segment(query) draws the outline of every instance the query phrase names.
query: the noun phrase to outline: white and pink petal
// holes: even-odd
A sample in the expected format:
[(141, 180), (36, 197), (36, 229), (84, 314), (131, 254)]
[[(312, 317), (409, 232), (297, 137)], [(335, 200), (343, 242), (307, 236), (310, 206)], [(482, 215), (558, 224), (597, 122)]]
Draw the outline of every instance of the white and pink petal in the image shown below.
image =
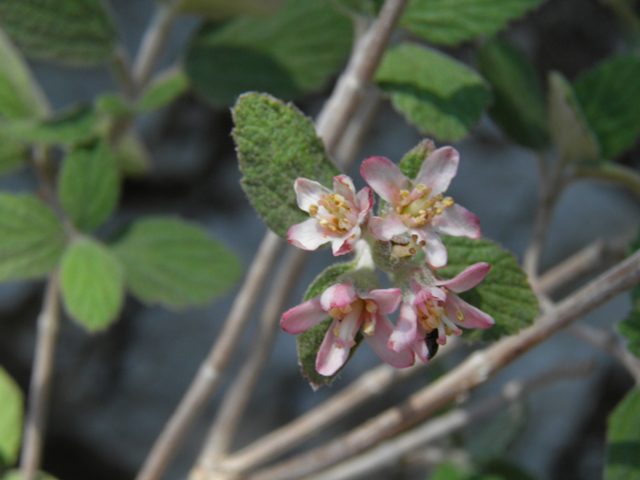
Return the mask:
[(348, 305), (357, 299), (356, 292), (351, 282), (345, 282), (347, 283), (333, 285), (325, 290), (321, 295), (320, 298), (322, 308), (327, 312), (334, 308), (342, 308)]
[[(484, 329), (489, 328), (495, 324), (494, 320), (491, 316), (461, 299), (457, 295), (451, 294), (447, 297), (446, 307), (449, 312), (449, 318), (456, 324), (464, 328), (480, 328)], [(462, 315), (462, 321), (458, 319), (457, 314), (459, 310)]]
[(451, 280), (438, 280), (435, 285), (444, 287), (453, 292), (458, 293), (466, 291), (478, 285), (485, 277), (488, 273), (491, 267), (489, 263), (481, 262), (468, 267)]
[(432, 189), (431, 194), (433, 196), (437, 195), (447, 190), (452, 179), (456, 175), (459, 161), (459, 155), (457, 151), (451, 147), (444, 147), (436, 150), (429, 155), (423, 162), (414, 182), (417, 185), (422, 184)]
[(413, 351), (409, 348), (402, 349), (398, 352), (388, 348), (388, 344), (390, 336), (393, 330), (393, 326), (387, 317), (383, 315), (377, 315), (375, 329), (373, 335), (364, 335), (364, 339), (373, 351), (386, 363), (396, 368), (406, 368), (413, 365), (415, 362)]
[(384, 241), (388, 241), (395, 236), (400, 235), (406, 232), (408, 228), (398, 216), (393, 212), (389, 212), (385, 217), (373, 217), (369, 224), (371, 233), (378, 239)]
[(303, 178), (298, 178), (294, 183), (294, 190), (295, 190), (298, 207), (302, 210), (309, 212), (310, 205), (317, 205), (323, 195), (327, 195), (332, 193), (331, 191), (317, 182)]
[(398, 307), (402, 299), (402, 291), (397, 288), (392, 288), (388, 289), (383, 289), (373, 290), (360, 298), (372, 300), (378, 306), (378, 313), (385, 315), (394, 312)]
[(337, 345), (334, 330), (339, 324), (339, 320), (334, 320), (326, 334), (318, 352), (315, 365), (317, 372), (324, 376), (331, 376), (337, 372), (345, 363), (348, 358), (350, 352), (350, 348), (342, 348)]
[(287, 239), (292, 245), (305, 250), (315, 250), (322, 245), (330, 241), (331, 239), (326, 230), (318, 222), (315, 218), (311, 218), (303, 222), (292, 226), (291, 226), (287, 233)]
[(400, 308), (400, 313), (398, 321), (389, 339), (388, 348), (392, 349), (397, 352), (409, 347), (415, 342), (418, 337), (417, 326), (417, 313), (415, 307), (407, 302), (403, 302)]
[(456, 203), (450, 207), (445, 208), (441, 215), (435, 216), (431, 222), (433, 229), (439, 233), (454, 236), (462, 236), (474, 239), (481, 238), (481, 232), (478, 217)]
[(284, 313), (281, 322), (281, 327), (288, 333), (296, 335), (306, 331), (326, 319), (328, 316), (327, 312), (321, 307), (320, 296), (317, 296), (291, 309)]
[(399, 191), (408, 189), (409, 181), (395, 164), (385, 157), (370, 157), (364, 161), (361, 167), (361, 175), (370, 187), (384, 200), (394, 205), (399, 201)]

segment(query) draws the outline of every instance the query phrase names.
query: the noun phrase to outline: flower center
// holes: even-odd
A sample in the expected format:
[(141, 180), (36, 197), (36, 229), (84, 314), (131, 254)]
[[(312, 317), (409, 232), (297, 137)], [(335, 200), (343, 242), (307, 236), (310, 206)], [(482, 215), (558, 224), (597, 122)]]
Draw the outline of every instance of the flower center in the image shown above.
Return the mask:
[(440, 194), (434, 196), (430, 196), (432, 190), (424, 185), (420, 184), (415, 186), (411, 192), (404, 190), (399, 191), (400, 201), (396, 206), (396, 213), (402, 216), (407, 226), (414, 228), (418, 228), (423, 226), (433, 218), (443, 213), (445, 208), (449, 208), (455, 204), (451, 197), (444, 197)]
[(335, 193), (322, 195), (318, 205), (312, 204), (309, 209), (309, 214), (313, 217), (317, 217), (320, 225), (334, 233), (345, 233), (353, 227), (353, 209), (347, 203), (344, 197)]
[[(449, 312), (441, 300), (432, 297), (427, 299), (423, 303), (416, 305), (418, 316), (418, 320), (428, 334), (435, 330), (442, 329), (447, 337), (454, 333), (459, 336), (461, 333), (460, 329), (448, 318)], [(458, 309), (455, 316), (459, 322), (464, 322), (464, 314)]]
[(353, 302), (341, 308), (333, 308), (328, 312), (330, 316), (339, 321), (333, 332), (336, 339), (336, 347), (343, 348), (346, 346), (350, 348), (355, 345), (355, 336), (360, 327), (365, 335), (373, 335), (375, 331), (376, 314), (378, 307), (376, 303), (371, 300), (358, 298)]

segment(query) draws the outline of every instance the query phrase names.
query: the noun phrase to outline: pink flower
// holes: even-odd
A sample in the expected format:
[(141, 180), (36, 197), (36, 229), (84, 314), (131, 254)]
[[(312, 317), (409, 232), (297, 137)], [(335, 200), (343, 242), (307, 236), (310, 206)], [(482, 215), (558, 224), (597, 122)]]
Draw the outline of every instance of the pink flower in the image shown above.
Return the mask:
[(364, 161), (361, 170), (362, 177), (382, 199), (389, 203), (390, 207), (382, 218), (373, 218), (370, 223), (371, 232), (380, 240), (389, 241), (394, 237), (409, 232), (413, 240), (423, 247), (429, 265), (437, 269), (447, 264), (447, 252), (438, 234), (464, 236), (475, 239), (481, 236), (479, 224), (477, 217), (464, 208), (454, 203), (450, 196), (443, 198), (442, 193), (447, 189), (451, 180), (456, 174), (459, 161), (459, 153), (449, 146), (434, 151), (425, 159), (414, 181), (406, 177), (394, 163), (383, 157), (371, 157)]
[(369, 214), (374, 202), (373, 194), (369, 188), (364, 188), (356, 195), (352, 181), (347, 175), (334, 176), (334, 193), (317, 182), (302, 178), (298, 178), (294, 185), (299, 208), (307, 212), (313, 217), (299, 224), (291, 226), (287, 234), (287, 240), (296, 247), (307, 250), (315, 250), (320, 246), (331, 241), (334, 256), (349, 253), (361, 235), (361, 226), (368, 220)]
[[(466, 291), (477, 285), (486, 276), (491, 266), (487, 263), (478, 263), (467, 268), (453, 279), (444, 281), (436, 281), (433, 286), (423, 285), (413, 278), (411, 284), (411, 291), (402, 304), (398, 323), (390, 337), (388, 347), (396, 351), (402, 351), (409, 346), (413, 349), (420, 359), (426, 362), (435, 355), (437, 344), (444, 345), (446, 341), (446, 337), (452, 333), (459, 335), (463, 332), (457, 327), (489, 329), (495, 323), (492, 317), (464, 301), (452, 292), (458, 293)], [(437, 334), (435, 348), (430, 352), (429, 346), (430, 340)]]
[(331, 286), (321, 294), (286, 312), (282, 317), (281, 326), (286, 332), (296, 335), (302, 333), (326, 319), (328, 314), (334, 319), (322, 342), (316, 360), (316, 371), (324, 376), (331, 376), (343, 366), (349, 356), (350, 350), (355, 344), (355, 335), (361, 330), (367, 343), (382, 360), (395, 368), (404, 368), (414, 364), (414, 354), (410, 348), (400, 348), (394, 351), (387, 346), (393, 327), (386, 315), (396, 310), (400, 302), (402, 294), (400, 289), (388, 289), (372, 290), (365, 294), (357, 294), (352, 283), (348, 282)]

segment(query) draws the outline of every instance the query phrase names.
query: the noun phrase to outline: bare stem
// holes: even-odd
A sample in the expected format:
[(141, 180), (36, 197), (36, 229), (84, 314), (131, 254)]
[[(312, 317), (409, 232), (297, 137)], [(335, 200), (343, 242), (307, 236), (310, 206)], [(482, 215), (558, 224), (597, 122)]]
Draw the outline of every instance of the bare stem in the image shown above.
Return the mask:
[(268, 300), (262, 312), (258, 330), (254, 336), (255, 340), (250, 350), (250, 354), (238, 375), (227, 392), (219, 409), (204, 449), (200, 457), (198, 468), (212, 470), (216, 461), (229, 450), (234, 434), (252, 394), (261, 372), (268, 359), (279, 325), (279, 320), (297, 277), (308, 259), (308, 252), (291, 247), (286, 253), (286, 257), (267, 295)]
[(110, 64), (112, 73), (118, 83), (125, 98), (132, 100), (135, 98), (137, 89), (135, 79), (133, 78), (131, 61), (129, 55), (124, 46), (119, 45), (115, 51)]
[(305, 440), (332, 425), (366, 402), (380, 396), (386, 392), (394, 385), (425, 370), (435, 362), (445, 357), (462, 345), (462, 342), (452, 339), (443, 348), (434, 361), (429, 364), (420, 362), (414, 366), (406, 369), (396, 369), (385, 364), (365, 373), (345, 388), (317, 407), (286, 425), (272, 432), (222, 461), (219, 469), (228, 472), (242, 472), (247, 471), (276, 457), (298, 446)]
[(323, 139), (327, 149), (331, 151), (335, 148), (350, 118), (361, 100), (365, 90), (377, 68), (388, 43), (390, 37), (406, 5), (409, 0), (386, 0), (378, 18), (359, 40), (357, 40), (348, 66), (339, 79), (334, 92), (317, 119), (317, 132)]
[(479, 420), (496, 413), (521, 400), (533, 392), (559, 381), (584, 376), (592, 372), (594, 366), (592, 361), (573, 365), (564, 365), (546, 372), (534, 378), (525, 381), (517, 380), (510, 381), (502, 387), (501, 392), (470, 407), (457, 409), (446, 413), (410, 431), (383, 443), (361, 455), (315, 475), (306, 478), (305, 480), (352, 480), (369, 477), (374, 473), (394, 465), (407, 453), (453, 433)]
[(141, 480), (154, 480), (160, 477), (174, 455), (184, 435), (203, 408), (222, 378), (222, 374), (228, 365), (249, 319), (251, 313), (257, 302), (260, 290), (276, 261), (279, 252), (284, 244), (274, 232), (268, 232), (263, 240), (240, 290), (235, 299), (222, 331), (219, 335), (208, 356), (201, 365), (195, 377), (174, 413), (159, 436), (136, 479)]
[(46, 288), (42, 310), (38, 318), (38, 325), (33, 368), (30, 385), (28, 409), (25, 422), (20, 466), (22, 480), (33, 480), (41, 462), (41, 455), (53, 374), (55, 347), (59, 325), (59, 290), (57, 272), (50, 277)]
[(517, 335), (505, 339), (472, 355), (458, 367), (412, 396), (400, 406), (389, 409), (348, 433), (322, 446), (249, 476), (252, 480), (290, 480), (314, 473), (360, 453), (410, 427), (458, 396), (485, 382), (495, 372), (575, 320), (615, 296), (640, 282), (640, 252), (637, 252), (564, 300), (552, 311), (540, 317), (537, 322)]

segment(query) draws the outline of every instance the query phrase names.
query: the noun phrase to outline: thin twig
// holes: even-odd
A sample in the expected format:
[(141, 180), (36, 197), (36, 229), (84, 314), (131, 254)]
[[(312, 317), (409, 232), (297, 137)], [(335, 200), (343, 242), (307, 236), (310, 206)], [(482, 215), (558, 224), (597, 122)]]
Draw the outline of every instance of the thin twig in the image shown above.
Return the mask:
[(253, 480), (290, 480), (314, 473), (355, 455), (408, 428), (458, 396), (487, 381), (490, 375), (586, 313), (599, 306), (606, 301), (640, 282), (640, 252), (637, 252), (561, 302), (555, 310), (540, 317), (537, 322), (517, 335), (505, 339), (490, 347), (475, 353), (459, 366), (427, 387), (413, 395), (400, 406), (389, 409), (361, 426), (327, 444), (261, 471), (249, 477)]
[(110, 63), (112, 74), (120, 87), (125, 98), (129, 100), (134, 100), (136, 95), (137, 89), (136, 82), (133, 77), (131, 60), (127, 51), (123, 45), (119, 45), (116, 49)]
[(500, 393), (467, 408), (461, 408), (448, 412), (410, 431), (383, 443), (361, 455), (315, 475), (307, 477), (304, 480), (352, 480), (369, 477), (374, 473), (395, 465), (407, 453), (453, 433), (481, 419), (494, 414), (512, 404), (521, 400), (533, 392), (559, 381), (584, 376), (593, 372), (594, 362), (584, 362), (577, 364), (562, 365), (526, 381), (512, 380), (503, 386)]
[(212, 470), (216, 461), (229, 450), (234, 434), (252, 394), (261, 372), (268, 359), (279, 325), (279, 319), (296, 280), (309, 257), (308, 252), (290, 247), (276, 277), (273, 282), (267, 296), (268, 300), (261, 314), (258, 331), (254, 335), (254, 341), (247, 359), (242, 368), (227, 391), (213, 424), (207, 441), (196, 467), (208, 470)]
[(356, 43), (352, 56), (346, 69), (337, 82), (334, 92), (319, 116), (317, 122), (317, 130), (329, 151), (333, 151), (351, 116), (360, 102), (385, 50), (390, 37), (406, 5), (409, 0), (386, 0), (376, 21)]
[[(200, 413), (206, 401), (218, 386), (221, 375), (237, 345), (240, 335), (248, 320), (264, 278), (256, 283), (252, 272), (256, 263), (268, 263), (275, 255), (275, 247), (257, 254), (234, 305), (238, 305), (237, 314), (232, 316), (235, 308), (226, 320), (224, 329), (175, 412), (158, 438), (135, 480), (157, 480), (173, 457), (184, 435), (193, 421)], [(330, 153), (341, 136), (359, 100), (350, 98), (360, 95), (360, 86), (368, 84), (378, 64), (391, 33), (400, 15), (408, 0), (386, 0), (379, 18), (365, 35), (369, 40), (358, 43), (352, 54), (348, 69), (342, 77), (320, 115), (323, 120), (322, 125), (318, 124), (316, 128), (318, 135), (324, 139), (329, 138), (333, 141), (325, 146)], [(263, 241), (263, 245), (276, 241), (278, 237), (269, 231)], [(349, 108), (335, 107), (335, 99), (338, 95)], [(358, 88), (351, 88), (354, 82), (358, 84)], [(144, 54), (142, 48), (138, 58)], [(234, 334), (225, 335), (228, 330)]]
[(620, 362), (634, 379), (636, 384), (640, 384), (640, 360), (627, 349), (620, 337), (611, 331), (588, 326), (589, 325), (575, 324), (568, 331), (576, 337), (602, 351), (610, 355)]
[(136, 95), (142, 90), (149, 80), (155, 69), (168, 39), (172, 26), (183, 0), (172, 0), (165, 2), (160, 2), (152, 20), (143, 37), (133, 66), (134, 94)]
[(366, 402), (378, 397), (388, 391), (392, 386), (425, 370), (463, 345), (463, 343), (452, 338), (441, 350), (435, 360), (427, 364), (420, 362), (412, 367), (404, 369), (397, 369), (384, 364), (365, 373), (352, 383), (317, 407), (285, 425), (275, 430), (227, 458), (220, 465), (221, 471), (236, 472), (247, 471), (276, 457), (298, 446), (305, 440), (332, 425)]
[(40, 464), (43, 441), (53, 374), (55, 347), (59, 325), (59, 289), (57, 273), (53, 273), (49, 280), (45, 292), (43, 306), (38, 321), (35, 355), (29, 393), (29, 403), (25, 423), (20, 464), (21, 476), (22, 480), (33, 480)]
[(222, 379), (222, 375), (229, 363), (258, 299), (260, 290), (268, 275), (272, 270), (284, 242), (273, 232), (268, 232), (262, 242), (242, 286), (235, 299), (222, 331), (217, 338), (209, 354), (200, 367), (195, 377), (180, 403), (156, 441), (150, 453), (136, 478), (138, 480), (154, 480), (159, 478), (173, 457), (184, 435), (195, 419), (200, 414), (206, 403)]

